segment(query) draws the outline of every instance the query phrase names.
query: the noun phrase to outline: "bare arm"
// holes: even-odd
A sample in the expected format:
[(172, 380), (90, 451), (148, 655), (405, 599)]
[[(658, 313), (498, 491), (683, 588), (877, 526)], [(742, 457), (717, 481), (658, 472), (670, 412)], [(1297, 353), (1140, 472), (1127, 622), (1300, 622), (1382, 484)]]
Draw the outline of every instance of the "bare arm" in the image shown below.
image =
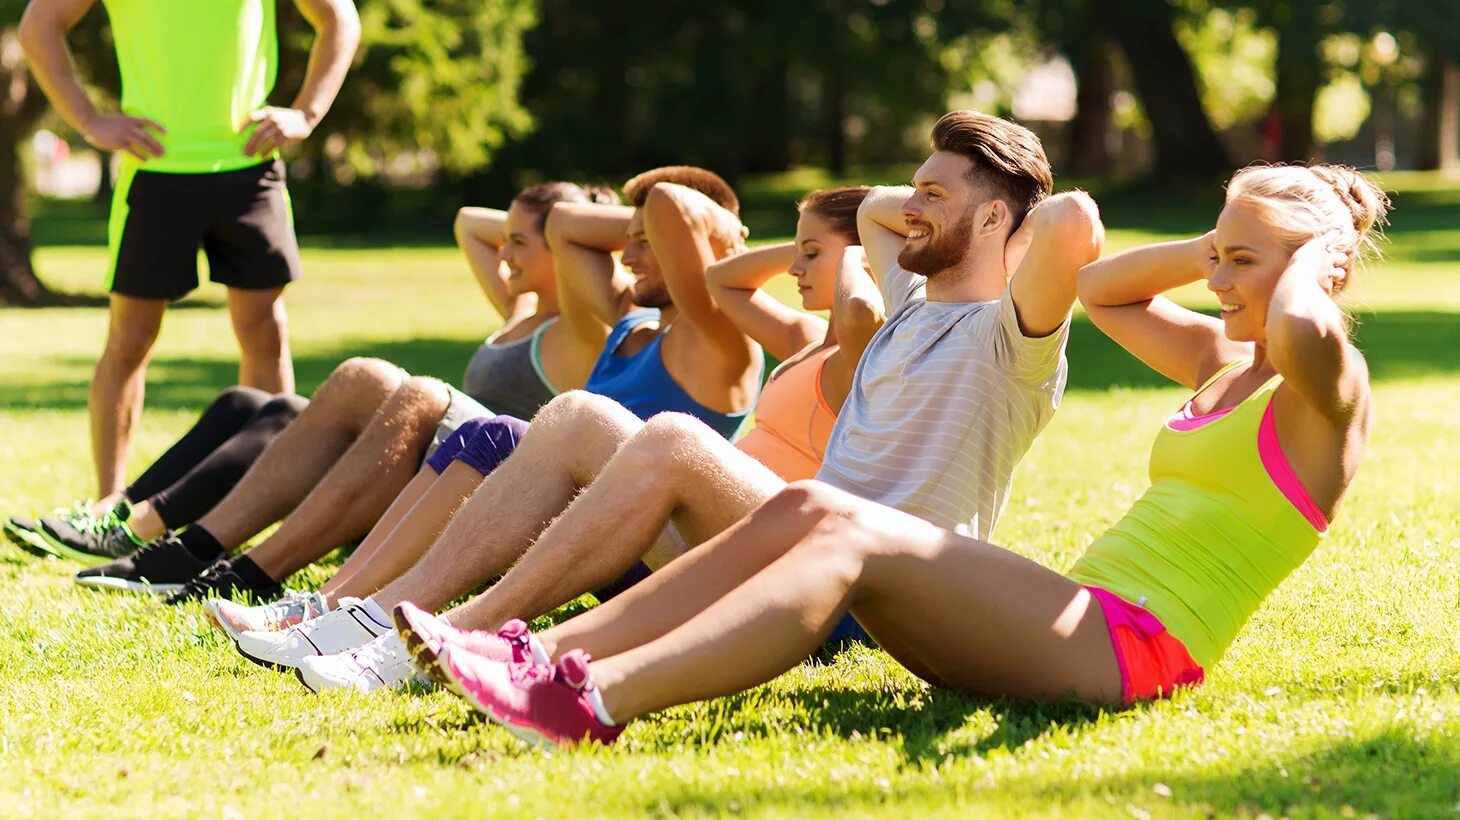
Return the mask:
[(1091, 319), (1101, 330), (1152, 369), (1193, 390), (1224, 365), (1252, 354), (1246, 345), (1227, 340), (1221, 320), (1179, 306), (1160, 294), (1204, 278), (1210, 266), (1211, 240), (1209, 235), (1194, 239), (1160, 243), (1132, 249), (1084, 266), (1078, 274), (1079, 297)]
[(1325, 246), (1326, 238), (1320, 237), (1307, 243), (1293, 254), (1274, 291), (1266, 321), (1267, 354), (1275, 368), (1308, 405), (1336, 426), (1345, 427), (1363, 407), (1369, 394), (1368, 368), (1361, 354), (1349, 341), (1341, 309), (1318, 283), (1335, 264)]
[(838, 270), (832, 320), (834, 337), (840, 348), (840, 353), (849, 373), (854, 370), (872, 337), (885, 321), (884, 303), (881, 294), (871, 276), (868, 259), (862, 246), (853, 245), (845, 248)]
[(480, 288), (495, 310), (506, 320), (528, 315), (536, 309), (536, 294), (512, 296), (506, 282), (505, 266), (501, 262), (500, 251), (506, 240), (506, 211), (475, 207), (464, 207), (459, 210), (454, 225), (454, 233), (458, 246), (462, 251)]
[(688, 321), (714, 348), (732, 356), (745, 356), (745, 337), (740, 328), (719, 308), (711, 297), (706, 284), (706, 271), (734, 239), (725, 235), (724, 225), (732, 219), (737, 226), (737, 220), (698, 191), (674, 184), (659, 183), (651, 190), (643, 208), (645, 229), (674, 305), (680, 317)]
[(38, 83), (61, 117), (95, 147), (104, 151), (126, 151), (141, 160), (163, 156), (164, 149), (152, 132), (165, 133), (164, 126), (150, 120), (118, 114), (101, 114), (91, 101), (75, 70), (72, 54), (65, 37), (80, 21), (94, 4), (96, 0), (31, 0), (21, 20), (18, 32), (19, 40)]
[(266, 156), (285, 143), (306, 139), (329, 110), (342, 85), (360, 40), (360, 24), (357, 11), (352, 0), (295, 0), (295, 4), (316, 34), (309, 56), (304, 81), (290, 108), (286, 109), (267, 107), (253, 114), (250, 125), (254, 129), (245, 147), (245, 155)]
[(582, 344), (597, 351), (605, 342), (608, 328), (631, 309), (625, 281), (616, 277), (617, 267), (612, 254), (624, 247), (632, 208), (617, 206), (560, 202), (553, 205), (546, 223), (545, 234), (549, 248), (553, 251), (558, 290), (560, 320)]
[(902, 212), (902, 206), (915, 190), (908, 186), (880, 186), (872, 189), (859, 207), (857, 217), (858, 233), (875, 282), (880, 282), (883, 275), (895, 263), (904, 246), (908, 230)]
[(1013, 256), (1020, 257), (1009, 286), (1022, 333), (1031, 337), (1048, 336), (1063, 325), (1075, 301), (1077, 275), (1081, 268), (1097, 259), (1103, 249), (1104, 231), (1095, 202), (1084, 192), (1071, 192), (1050, 197), (1035, 207), (1010, 239), (1006, 260)]
[(762, 286), (776, 275), (785, 273), (797, 255), (794, 241), (767, 246), (723, 259), (711, 266), (706, 273), (708, 290), (717, 305), (742, 331), (760, 344), (774, 357), (784, 360), (811, 344), (820, 342), (826, 335), (827, 323), (818, 317), (787, 306), (761, 290)]

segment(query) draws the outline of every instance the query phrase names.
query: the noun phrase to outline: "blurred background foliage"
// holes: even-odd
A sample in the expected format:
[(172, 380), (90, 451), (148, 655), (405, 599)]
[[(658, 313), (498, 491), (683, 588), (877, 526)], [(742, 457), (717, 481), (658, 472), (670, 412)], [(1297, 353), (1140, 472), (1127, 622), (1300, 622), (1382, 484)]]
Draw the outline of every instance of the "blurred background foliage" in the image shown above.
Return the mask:
[[(1340, 161), (1365, 167), (1460, 170), (1460, 0), (804, 0), (731, 0), (711, 5), (662, 0), (622, 0), (611, 7), (571, 0), (358, 0), (364, 31), (362, 47), (339, 100), (312, 140), (290, 152), (290, 169), (303, 231), (332, 234), (435, 232), (463, 202), (501, 203), (522, 185), (553, 177), (615, 182), (649, 166), (671, 163), (703, 164), (733, 179), (803, 168), (839, 178), (916, 161), (925, 151), (928, 125), (949, 108), (970, 107), (1017, 119), (1041, 133), (1058, 172), (1088, 181), (1210, 181), (1251, 160)], [(0, 0), (0, 283), (29, 258), (25, 192), (45, 161), (32, 136), (44, 128), (83, 156), (86, 146), (48, 112), (13, 43), (23, 0)], [(100, 2), (71, 39), (81, 70), (99, 98), (114, 106), (119, 84), (103, 7)], [(311, 33), (289, 0), (280, 0), (282, 59), (275, 101), (287, 104), (300, 82)], [(110, 185), (103, 161), (94, 194), (104, 203)], [(26, 295), (0, 284), (0, 300), (24, 301)]]

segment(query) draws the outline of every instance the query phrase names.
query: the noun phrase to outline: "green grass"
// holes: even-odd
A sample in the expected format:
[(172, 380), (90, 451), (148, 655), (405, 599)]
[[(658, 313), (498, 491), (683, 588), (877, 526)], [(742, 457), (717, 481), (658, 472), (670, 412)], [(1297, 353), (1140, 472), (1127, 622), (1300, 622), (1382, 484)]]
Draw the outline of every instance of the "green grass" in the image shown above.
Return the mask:
[[(194, 608), (169, 610), (148, 600), (90, 593), (70, 583), (74, 563), (38, 562), (0, 545), (0, 813), (9, 816), (106, 815), (315, 816), (641, 814), (863, 815), (878, 812), (967, 816), (1321, 815), (1452, 816), (1460, 807), (1460, 533), (1455, 503), (1460, 412), (1460, 294), (1452, 264), (1460, 258), (1460, 192), (1410, 179), (1400, 196), (1389, 259), (1369, 273), (1360, 333), (1374, 369), (1377, 413), (1372, 452), (1330, 536), (1255, 616), (1204, 688), (1161, 703), (1118, 712), (973, 700), (926, 688), (877, 651), (850, 650), (743, 695), (675, 709), (635, 723), (616, 748), (549, 753), (524, 749), (444, 692), (312, 696), (292, 679), (244, 662)], [(998, 541), (1061, 569), (1142, 490), (1150, 437), (1182, 397), (1078, 319), (1070, 347), (1072, 382), (1062, 410), (1022, 464)], [(290, 292), (291, 321), (301, 385), (310, 389), (348, 355), (383, 355), (417, 372), (453, 378), (493, 322), (451, 248), (339, 250), (319, 240), (305, 254), (307, 279)], [(0, 505), (21, 513), (69, 501), (89, 485), (84, 396), (105, 326), (100, 310), (0, 310)], [(156, 456), (233, 375), (232, 344), (217, 288), (205, 287), (193, 307), (170, 312), (155, 362), (134, 464)], [(1105, 203), (1113, 247), (1202, 229), (1212, 210), (1124, 193)], [(69, 289), (96, 290), (103, 258), (96, 247), (47, 247), (38, 257), (47, 278)]]

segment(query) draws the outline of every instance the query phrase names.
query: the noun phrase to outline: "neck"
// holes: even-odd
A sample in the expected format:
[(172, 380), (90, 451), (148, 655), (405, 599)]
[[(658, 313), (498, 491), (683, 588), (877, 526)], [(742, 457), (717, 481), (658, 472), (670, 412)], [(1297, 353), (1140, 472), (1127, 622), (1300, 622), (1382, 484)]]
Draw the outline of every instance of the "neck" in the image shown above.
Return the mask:
[(1002, 255), (996, 256), (971, 251), (959, 265), (928, 278), (926, 291), (928, 301), (959, 302), (991, 301), (998, 299), (1007, 285), (1008, 273)]
[(555, 316), (560, 312), (558, 297), (555, 290), (549, 290), (536, 292), (536, 306), (533, 315), (546, 317)]

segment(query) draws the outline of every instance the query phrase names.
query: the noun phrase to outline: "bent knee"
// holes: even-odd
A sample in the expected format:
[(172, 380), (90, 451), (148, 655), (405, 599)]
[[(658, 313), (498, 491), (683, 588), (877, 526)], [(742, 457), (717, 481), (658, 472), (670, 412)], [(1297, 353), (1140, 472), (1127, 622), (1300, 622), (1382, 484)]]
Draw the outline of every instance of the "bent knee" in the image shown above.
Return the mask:
[(247, 386), (239, 385), (224, 389), (215, 400), (213, 406), (230, 413), (246, 417), (258, 412), (268, 405), (273, 400), (274, 395), (266, 391)]
[(364, 357), (353, 357), (338, 365), (321, 387), (319, 392), (339, 392), (351, 394), (372, 393), (388, 395), (400, 386), (405, 374), (403, 370), (395, 365), (380, 359)]
[(532, 418), (533, 427), (546, 427), (564, 425), (572, 425), (582, 428), (605, 425), (623, 428), (629, 426), (636, 428), (641, 424), (638, 418), (620, 404), (606, 397), (583, 390), (573, 390), (558, 395), (539, 410)]

